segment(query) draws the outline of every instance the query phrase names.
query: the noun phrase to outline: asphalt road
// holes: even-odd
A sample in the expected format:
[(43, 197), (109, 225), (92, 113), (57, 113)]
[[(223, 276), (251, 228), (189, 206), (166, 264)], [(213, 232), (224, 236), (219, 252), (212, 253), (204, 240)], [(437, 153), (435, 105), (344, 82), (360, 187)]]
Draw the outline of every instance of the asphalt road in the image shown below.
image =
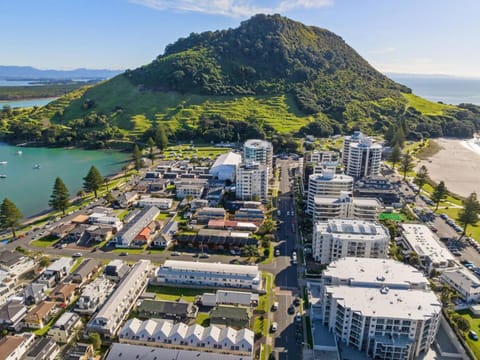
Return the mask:
[[(297, 326), (294, 321), (294, 314), (288, 314), (288, 309), (292, 304), (295, 297), (298, 293), (298, 288), (297, 265), (292, 264), (291, 256), (297, 245), (296, 217), (294, 209), (294, 200), (291, 196), (291, 189), (289, 171), (290, 165), (296, 164), (290, 160), (277, 160), (277, 165), (281, 170), (279, 189), (281, 193), (278, 200), (277, 208), (281, 211), (278, 216), (279, 226), (277, 233), (279, 244), (277, 247), (281, 252), (274, 263), (274, 269), (270, 270), (275, 274), (275, 282), (277, 287), (275, 299), (279, 304), (279, 308), (274, 314), (274, 320), (278, 325), (278, 329), (274, 336), (275, 336), (273, 345), (282, 360), (301, 358), (301, 344), (297, 344), (296, 339)], [(297, 307), (293, 313), (297, 313)]]

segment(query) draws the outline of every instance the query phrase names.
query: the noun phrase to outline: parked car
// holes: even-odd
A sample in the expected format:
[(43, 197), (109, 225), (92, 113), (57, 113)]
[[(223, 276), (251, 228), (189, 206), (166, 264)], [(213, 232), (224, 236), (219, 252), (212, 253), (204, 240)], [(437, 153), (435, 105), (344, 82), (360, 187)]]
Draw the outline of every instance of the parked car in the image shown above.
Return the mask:
[(295, 308), (292, 304), (288, 309), (288, 311), (287, 309), (288, 314), (293, 315), (295, 312)]
[(472, 330), (471, 331), (470, 329), (468, 334), (470, 339), (475, 340), (473, 341), (477, 341), (479, 338), (476, 332)]
[(121, 256), (128, 256), (128, 252), (122, 252), (118, 255)]
[(180, 256), (181, 254), (179, 252), (175, 251), (174, 252), (173, 251), (171, 255), (174, 256)]
[(295, 316), (295, 321), (298, 323), (302, 321), (302, 318), (300, 313), (298, 311)]
[(276, 332), (278, 329), (278, 324), (275, 322), (273, 322), (271, 326), (271, 332)]
[(275, 249), (274, 255), (276, 256), (280, 256), (280, 250), (279, 249)]
[(272, 311), (274, 311), (278, 310), (279, 304), (278, 302), (274, 302), (272, 306)]

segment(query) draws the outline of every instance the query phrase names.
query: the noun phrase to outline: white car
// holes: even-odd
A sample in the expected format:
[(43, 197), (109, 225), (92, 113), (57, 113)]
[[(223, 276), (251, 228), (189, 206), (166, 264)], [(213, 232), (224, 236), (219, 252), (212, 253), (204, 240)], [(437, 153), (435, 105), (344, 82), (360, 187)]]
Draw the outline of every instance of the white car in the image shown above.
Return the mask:
[(271, 326), (271, 332), (276, 332), (278, 329), (278, 324), (275, 322), (273, 322)]

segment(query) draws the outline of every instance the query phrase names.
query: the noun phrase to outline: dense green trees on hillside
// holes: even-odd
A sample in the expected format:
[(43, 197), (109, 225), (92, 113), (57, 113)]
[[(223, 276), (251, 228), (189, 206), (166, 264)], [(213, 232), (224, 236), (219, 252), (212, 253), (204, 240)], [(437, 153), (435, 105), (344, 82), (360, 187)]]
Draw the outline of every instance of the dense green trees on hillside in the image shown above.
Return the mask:
[[(293, 149), (294, 144), (288, 136), (283, 135), (277, 140), (273, 139), (283, 129), (270, 127), (255, 106), (268, 97), (283, 97), (287, 112), (303, 119), (292, 136), (345, 134), (357, 129), (372, 134), (384, 134), (390, 146), (402, 146), (404, 141), (443, 136), (469, 137), (480, 130), (480, 107), (464, 103), (457, 107), (440, 106), (440, 110), (429, 111), (416, 103), (410, 89), (394, 82), (373, 68), (338, 36), (324, 29), (307, 26), (278, 15), (257, 15), (241, 24), (238, 28), (190, 35), (166, 47), (165, 53), (151, 63), (102, 83), (73, 93), (43, 108), (24, 110), (6, 108), (0, 111), (0, 140), (15, 143), (26, 141), (48, 146), (82, 146), (90, 148), (108, 147), (114, 144), (128, 142), (125, 147), (137, 142), (144, 146), (150, 137), (161, 151), (170, 140), (240, 141), (249, 137), (269, 138)], [(208, 110), (210, 100), (216, 104), (241, 99), (246, 95), (256, 99), (251, 107), (242, 107), (239, 114), (229, 113), (227, 106)]]

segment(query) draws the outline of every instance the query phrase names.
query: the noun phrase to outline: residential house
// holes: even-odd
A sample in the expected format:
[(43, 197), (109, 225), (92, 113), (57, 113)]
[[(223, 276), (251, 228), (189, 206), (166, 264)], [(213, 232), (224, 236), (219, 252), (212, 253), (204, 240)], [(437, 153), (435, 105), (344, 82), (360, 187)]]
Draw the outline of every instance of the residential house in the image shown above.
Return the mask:
[(80, 265), (71, 275), (71, 281), (75, 283), (82, 284), (87, 281), (91, 279), (99, 269), (101, 265), (100, 262), (94, 259), (85, 259)]
[(12, 331), (19, 331), (23, 327), (22, 322), (27, 313), (27, 309), (21, 301), (13, 300), (6, 303), (0, 307), (0, 323), (3, 327)]
[(139, 260), (126, 277), (121, 282), (113, 294), (108, 299), (98, 312), (87, 325), (87, 329), (88, 333), (97, 332), (107, 339), (115, 336), (125, 318), (126, 318), (139, 297), (147, 286), (151, 269), (151, 262), (148, 260)]
[(71, 303), (71, 301), (75, 298), (76, 292), (77, 287), (78, 289), (78, 284), (68, 283), (61, 283), (55, 288), (49, 296), (51, 300), (58, 302), (64, 307)]
[(108, 352), (105, 360), (133, 359), (152, 360), (170, 359), (187, 360), (252, 360), (253, 356), (252, 355), (248, 356), (244, 354), (231, 354), (228, 350), (221, 353), (217, 352), (200, 351), (202, 350), (197, 348), (194, 350), (182, 350), (175, 348), (163, 348), (155, 346), (136, 345), (120, 343), (113, 343)]
[(257, 225), (262, 224), (265, 218), (265, 214), (263, 210), (262, 209), (254, 208), (246, 208), (244, 207), (235, 212), (234, 216), (234, 220), (236, 221), (245, 222), (252, 222), (256, 224)]
[(38, 283), (34, 283), (36, 282), (29, 284), (24, 288), (23, 293), (25, 304), (28, 305), (38, 304), (40, 302), (45, 299), (46, 295), (47, 286), (46, 284)]
[(225, 209), (221, 208), (219, 208), (205, 207), (198, 210), (197, 210), (196, 214), (197, 222), (200, 223), (205, 224), (209, 222), (211, 220), (225, 220), (226, 213)]
[(123, 279), (126, 274), (130, 271), (130, 268), (128, 264), (119, 259), (115, 259), (111, 261), (106, 265), (106, 266), (103, 273), (106, 278), (116, 282), (118, 282)]
[(190, 203), (190, 209), (193, 210), (191, 211), (210, 206), (208, 200), (204, 199), (193, 199)]
[(50, 288), (56, 284), (65, 277), (66, 277), (72, 268), (75, 263), (75, 259), (68, 257), (61, 257), (46, 268), (41, 275), (37, 281), (38, 282), (47, 284)]
[(95, 351), (92, 345), (93, 344), (81, 343), (76, 343), (74, 346), (67, 351), (67, 359), (65, 360), (89, 360), (95, 358)]
[(256, 290), (262, 290), (262, 279), (261, 272), (257, 265), (239, 265), (220, 263), (213, 263), (184, 261), (166, 260), (157, 272), (156, 282), (163, 285), (174, 286), (185, 285), (194, 286), (199, 288), (209, 286), (219, 288), (242, 288)]
[(142, 300), (140, 304), (137, 305), (137, 313), (139, 318), (148, 319), (153, 318), (166, 319), (170, 319), (176, 322), (187, 322), (191, 319), (196, 317), (197, 309), (192, 303), (180, 301), (166, 301), (146, 300)]
[(480, 281), (477, 276), (468, 269), (462, 267), (443, 271), (440, 277), (440, 281), (447, 284), (459, 293), (463, 301), (468, 302), (466, 303), (479, 302), (480, 300)]
[(200, 299), (200, 303), (204, 306), (229, 305), (239, 305), (249, 307), (257, 307), (259, 300), (259, 295), (255, 293), (239, 291), (225, 290), (219, 290), (215, 293), (204, 293)]
[(129, 223), (125, 225), (123, 229), (115, 235), (114, 239), (116, 243), (116, 247), (126, 248), (130, 247), (139, 233), (153, 221), (157, 218), (160, 213), (160, 211), (157, 207), (154, 206), (150, 207), (146, 207), (133, 218)]
[(35, 329), (40, 329), (44, 327), (56, 313), (56, 302), (43, 301), (31, 309), (30, 309), (23, 320), (25, 327)]
[(250, 321), (251, 317), (250, 313), (249, 308), (237, 306), (226, 306), (222, 305), (218, 306), (210, 311), (210, 324), (214, 325), (225, 326), (231, 327), (239, 329), (244, 328), (248, 328)]
[[(143, 321), (134, 318), (127, 321), (119, 333), (119, 342), (131, 345), (142, 345), (189, 350), (206, 350), (210, 352), (238, 354), (242, 354), (249, 357), (252, 356), (254, 341), (254, 332), (248, 329), (236, 330), (229, 327), (222, 328), (215, 326), (204, 327), (200, 325), (196, 324), (189, 326), (184, 323), (174, 323), (170, 320), (160, 319), (151, 319)], [(199, 359), (202, 353), (201, 352), (191, 359)]]
[(192, 179), (185, 179), (175, 183), (176, 191), (176, 198), (183, 199), (189, 196), (193, 198), (201, 198), (203, 194), (206, 187), (206, 180)]
[(123, 192), (120, 196), (118, 200), (119, 203), (122, 208), (127, 208), (132, 205), (136, 201), (138, 197), (138, 193), (136, 192)]
[(132, 246), (142, 247), (150, 243), (152, 239), (152, 235), (155, 234), (157, 223), (154, 221), (144, 228), (135, 238), (133, 242)]
[(33, 344), (35, 338), (34, 334), (30, 333), (25, 333), (17, 335), (8, 335), (0, 339), (0, 359), (5, 360), (17, 360), (22, 359), (24, 355), (27, 351), (29, 347)]
[(175, 219), (175, 217), (172, 217), (162, 229), (158, 235), (154, 238), (151, 245), (152, 247), (164, 249), (169, 247), (173, 241), (173, 237), (178, 230), (178, 223)]
[(115, 283), (107, 278), (102, 276), (97, 278), (85, 287), (75, 305), (75, 311), (81, 314), (91, 315), (98, 310), (98, 308), (102, 306), (112, 292), (113, 292)]
[(78, 330), (82, 325), (80, 317), (76, 314), (72, 312), (65, 312), (55, 323), (48, 332), (48, 335), (52, 337), (56, 342), (63, 343), (69, 343), (73, 338)]
[(6, 250), (0, 252), (0, 269), (5, 271), (16, 278), (24, 273), (29, 271), (33, 269), (35, 265), (34, 261), (30, 258), (16, 251), (10, 251)]
[(167, 210), (171, 208), (173, 204), (173, 200), (171, 198), (167, 198), (145, 197), (141, 197), (137, 202), (137, 206), (140, 207), (156, 206), (158, 208), (162, 210)]
[(61, 224), (53, 229), (52, 231), (51, 229), (51, 235), (60, 239), (62, 239), (69, 235), (74, 228), (75, 228), (76, 224), (72, 223), (68, 223), (66, 224)]
[(256, 245), (257, 241), (250, 232), (245, 232), (229, 230), (205, 229), (201, 229), (195, 234), (178, 235), (177, 238), (178, 243), (195, 244), (201, 247), (208, 247), (216, 249), (235, 248), (247, 245)]
[(151, 192), (161, 192), (165, 190), (166, 190), (168, 184), (168, 180), (164, 179), (157, 179), (155, 180), (150, 182), (149, 184), (148, 191)]
[(38, 337), (33, 343), (28, 350), (25, 356), (22, 360), (52, 360), (56, 359), (60, 352), (60, 348), (55, 341), (47, 337)]

